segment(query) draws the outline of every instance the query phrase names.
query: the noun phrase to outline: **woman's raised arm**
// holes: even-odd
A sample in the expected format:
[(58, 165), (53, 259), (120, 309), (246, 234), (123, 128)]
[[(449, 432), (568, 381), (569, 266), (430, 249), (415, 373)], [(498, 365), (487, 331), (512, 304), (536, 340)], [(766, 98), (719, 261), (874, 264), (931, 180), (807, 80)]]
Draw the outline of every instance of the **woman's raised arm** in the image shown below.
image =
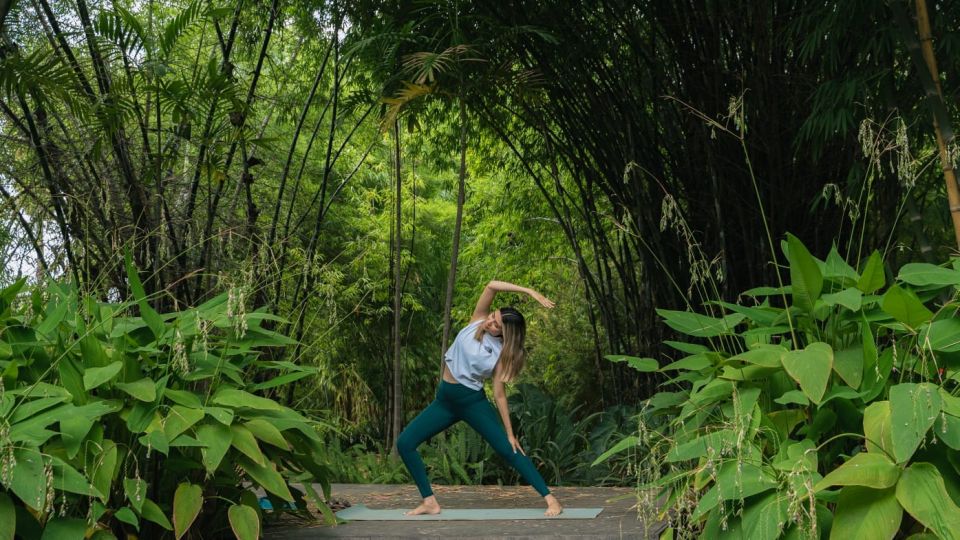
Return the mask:
[(484, 289), (478, 300), (474, 311), (471, 317), (471, 322), (480, 319), (486, 318), (489, 314), (492, 303), (497, 292), (514, 292), (527, 294), (536, 300), (545, 307), (551, 308), (556, 305), (537, 291), (506, 282), (493, 280), (489, 282)]

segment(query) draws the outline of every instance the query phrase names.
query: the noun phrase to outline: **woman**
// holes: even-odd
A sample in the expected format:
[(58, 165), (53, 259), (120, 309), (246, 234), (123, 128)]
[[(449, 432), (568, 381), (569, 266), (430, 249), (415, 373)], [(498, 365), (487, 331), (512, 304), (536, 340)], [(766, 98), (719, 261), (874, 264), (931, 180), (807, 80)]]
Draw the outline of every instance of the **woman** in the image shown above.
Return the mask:
[[(535, 488), (547, 504), (546, 516), (556, 516), (562, 512), (562, 506), (550, 492), (541, 476), (520, 446), (512, 430), (504, 384), (512, 380), (522, 369), (524, 361), (525, 320), (517, 310), (507, 307), (490, 312), (490, 307), (497, 292), (524, 292), (549, 309), (555, 304), (536, 291), (501, 281), (491, 281), (480, 296), (468, 326), (461, 330), (445, 354), (443, 375), (434, 401), (411, 422), (398, 437), (397, 446), (400, 455), (418, 487), (424, 502), (405, 515), (437, 514), (442, 511), (431, 488), (423, 462), (416, 450), (420, 444), (463, 419), (474, 429)], [(501, 426), (484, 392), (483, 381), (492, 375), (494, 399), (502, 421)]]

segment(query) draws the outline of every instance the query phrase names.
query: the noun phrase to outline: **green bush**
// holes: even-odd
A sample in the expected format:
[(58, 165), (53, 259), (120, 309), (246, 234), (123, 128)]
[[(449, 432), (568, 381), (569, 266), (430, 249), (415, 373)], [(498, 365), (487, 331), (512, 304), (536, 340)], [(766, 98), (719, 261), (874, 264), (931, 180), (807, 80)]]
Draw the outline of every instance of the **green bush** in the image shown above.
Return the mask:
[(846, 540), (903, 537), (922, 532), (946, 539), (960, 537), (960, 320), (957, 316), (960, 258), (942, 266), (919, 263), (905, 264), (893, 280), (887, 278), (880, 254), (875, 252), (856, 271), (833, 249), (824, 261), (814, 258), (797, 238), (789, 236), (782, 246), (789, 262), (790, 283), (782, 287), (760, 287), (742, 294), (755, 303), (706, 302), (707, 314), (662, 310), (658, 313), (673, 330), (696, 339), (667, 343), (686, 355), (660, 368), (649, 359), (618, 358), (643, 371), (657, 370), (672, 377), (647, 404), (646, 413), (665, 421), (658, 429), (642, 425), (639, 433), (621, 441), (597, 460), (602, 461), (628, 447), (650, 449), (639, 471), (650, 517), (669, 520), (668, 535), (725, 538), (831, 537)]
[[(252, 487), (262, 487), (278, 509), (290, 503), (305, 513), (305, 495), (331, 519), (332, 515), (310, 484), (320, 482), (329, 496), (328, 478), (317, 423), (257, 393), (317, 374), (287, 362), (262, 359), (263, 348), (289, 345), (293, 341), (261, 326), (277, 317), (261, 311), (246, 312), (233, 295), (226, 292), (195, 308), (160, 315), (148, 303), (138, 277), (128, 259), (128, 277), (135, 299), (128, 303), (105, 303), (79, 296), (73, 286), (53, 283), (27, 291), (23, 279), (0, 293), (0, 540), (39, 537), (41, 528), (59, 537), (108, 539), (134, 534), (145, 538), (234, 535), (239, 538), (257, 538), (263, 515)], [(291, 482), (302, 482), (305, 493), (290, 487)], [(130, 315), (135, 305), (140, 316)]]

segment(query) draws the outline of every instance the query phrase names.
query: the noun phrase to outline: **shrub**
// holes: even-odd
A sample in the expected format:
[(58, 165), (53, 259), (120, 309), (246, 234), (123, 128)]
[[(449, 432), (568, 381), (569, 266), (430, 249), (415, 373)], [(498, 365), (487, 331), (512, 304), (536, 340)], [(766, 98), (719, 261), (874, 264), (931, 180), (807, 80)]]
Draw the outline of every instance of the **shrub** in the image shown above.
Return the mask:
[[(39, 537), (41, 529), (71, 537), (115, 538), (133, 534), (143, 537), (235, 535), (240, 538), (256, 538), (261, 525), (261, 509), (251, 487), (262, 487), (278, 509), (289, 502), (305, 513), (304, 495), (332, 518), (312, 484), (319, 481), (329, 495), (328, 470), (321, 462), (322, 449), (317, 422), (256, 394), (317, 373), (286, 362), (262, 359), (263, 348), (288, 345), (293, 341), (262, 326), (262, 322), (280, 319), (264, 311), (245, 312), (227, 292), (197, 307), (163, 315), (152, 310), (128, 257), (127, 269), (134, 300), (124, 303), (105, 303), (79, 296), (73, 286), (53, 282), (27, 291), (23, 279), (0, 291), (0, 526), (0, 539)], [(302, 481), (305, 494), (290, 487)], [(140, 316), (130, 315), (135, 304)]]
[(655, 517), (669, 520), (669, 534), (712, 538), (741, 537), (755, 539), (787, 537), (890, 538), (925, 532), (944, 538), (960, 538), (960, 320), (957, 316), (960, 259), (943, 266), (919, 263), (905, 264), (893, 280), (887, 280), (880, 254), (874, 251), (857, 272), (833, 249), (824, 261), (813, 257), (798, 239), (790, 235), (782, 247), (789, 261), (790, 283), (782, 287), (759, 287), (742, 294), (754, 303), (706, 302), (707, 313), (659, 310), (659, 314), (672, 329), (693, 339), (667, 343), (686, 355), (664, 366), (650, 366), (651, 359), (628, 359), (640, 370), (656, 369), (672, 376), (647, 403), (647, 413), (666, 420), (660, 428), (642, 430), (611, 448), (598, 462), (626, 448), (646, 445), (649, 449), (641, 480), (650, 511), (656, 496), (664, 504)]

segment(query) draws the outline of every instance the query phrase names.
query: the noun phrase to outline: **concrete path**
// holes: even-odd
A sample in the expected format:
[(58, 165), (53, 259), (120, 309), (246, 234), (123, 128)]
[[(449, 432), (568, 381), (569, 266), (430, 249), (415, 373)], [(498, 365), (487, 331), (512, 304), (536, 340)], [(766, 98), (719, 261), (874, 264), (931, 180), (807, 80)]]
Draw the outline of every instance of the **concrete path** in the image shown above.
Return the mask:
[[(285, 525), (264, 530), (264, 539), (286, 539), (307, 540), (328, 538), (351, 539), (433, 539), (454, 540), (465, 537), (474, 540), (494, 539), (533, 540), (558, 539), (562, 540), (611, 539), (656, 539), (663, 525), (638, 520), (637, 501), (633, 488), (579, 487), (558, 487), (550, 489), (565, 507), (603, 507), (601, 514), (593, 520), (433, 521), (357, 521), (331, 526), (321, 524), (305, 526)], [(542, 498), (528, 486), (433, 486), (438, 500), (443, 508), (545, 508)], [(383, 485), (333, 484), (331, 496), (355, 504), (361, 503), (375, 509), (410, 509), (419, 504), (420, 498), (415, 485)]]

